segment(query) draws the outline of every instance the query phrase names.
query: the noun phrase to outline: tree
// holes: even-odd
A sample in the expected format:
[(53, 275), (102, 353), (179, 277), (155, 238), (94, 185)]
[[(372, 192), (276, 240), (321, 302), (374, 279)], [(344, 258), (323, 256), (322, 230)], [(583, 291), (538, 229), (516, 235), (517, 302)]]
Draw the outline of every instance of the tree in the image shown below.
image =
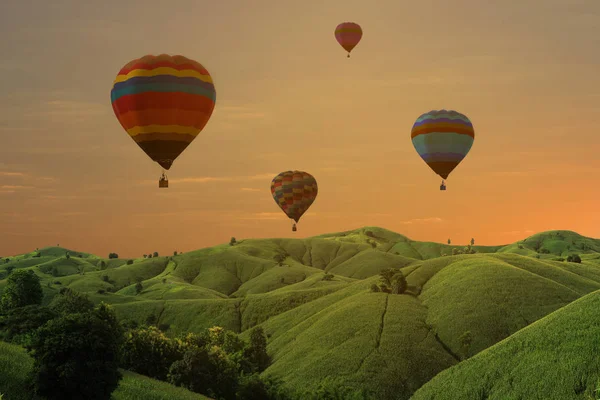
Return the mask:
[(133, 263), (133, 259), (128, 259), (126, 264), (128, 265), (132, 265)]
[(12, 309), (29, 305), (40, 305), (43, 297), (43, 293), (39, 278), (32, 270), (18, 270), (11, 273), (8, 278), (6, 287), (2, 293), (2, 297), (0, 301), (0, 312), (6, 312)]
[(148, 260), (150, 258), (152, 258), (152, 254), (148, 254), (147, 256)]
[(325, 274), (322, 279), (324, 281), (332, 281), (334, 277), (334, 275), (332, 274)]
[(32, 373), (35, 392), (49, 400), (74, 399), (109, 400), (113, 391), (117, 388), (121, 375), (118, 369), (118, 352), (122, 334), (113, 311), (102, 303), (99, 308), (91, 312), (66, 315), (50, 321), (36, 332), (28, 349), (34, 359)]
[(569, 255), (567, 258), (567, 262), (577, 263), (581, 263), (582, 260), (578, 254), (572, 254), (574, 255)]
[(118, 259), (119, 257), (117, 253), (109, 253), (109, 259)]
[(474, 238), (472, 238), (471, 241), (471, 246), (473, 246), (475, 242)]
[(379, 292), (381, 291), (378, 285), (374, 283), (373, 283), (370, 288), (371, 292)]
[(471, 345), (473, 340), (472, 335), (470, 331), (468, 331), (464, 333), (459, 337), (459, 341), (461, 345), (461, 349), (463, 353), (463, 359), (465, 359), (470, 357), (470, 347)]
[(230, 246), (234, 246), (237, 242), (235, 237), (231, 237), (230, 241), (229, 245), (230, 243)]
[(70, 259), (70, 253), (67, 251), (65, 254), (65, 256), (67, 260)]
[(105, 270), (106, 268), (106, 262), (103, 260), (101, 260), (99, 266), (100, 264), (100, 268), (101, 270)]
[(121, 366), (126, 369), (160, 380), (166, 380), (171, 365), (176, 361), (181, 359), (183, 350), (176, 342), (172, 341), (167, 337), (157, 328), (152, 326), (129, 330), (126, 334), (121, 353)]
[(253, 372), (262, 372), (270, 365), (270, 357), (267, 353), (267, 340), (263, 328), (259, 326), (253, 329), (250, 334), (250, 341), (248, 345), (244, 350), (244, 356), (253, 366)]
[(159, 255), (159, 253), (158, 252), (154, 252), (153, 255), (153, 257), (158, 257)]
[(59, 295), (55, 296), (48, 307), (54, 312), (61, 315), (90, 312), (94, 307), (93, 302), (89, 300), (88, 296), (82, 293), (80, 293), (67, 287), (62, 287), (59, 292)]
[(26, 343), (27, 336), (46, 323), (58, 315), (47, 307), (36, 305), (29, 305), (23, 307), (15, 308), (8, 311), (5, 316), (0, 318), (0, 329), (3, 341), (13, 341), (16, 343)]
[(447, 242), (448, 245), (451, 245), (451, 239), (448, 239)]
[(391, 293), (394, 294), (402, 294), (406, 291), (407, 287), (407, 282), (405, 277), (401, 271), (399, 271), (393, 276), (391, 284)]
[(147, 258), (147, 254), (145, 254), (144, 253), (143, 258)]
[(136, 294), (140, 294), (142, 292), (143, 288), (143, 286), (141, 282), (137, 282), (135, 286)]

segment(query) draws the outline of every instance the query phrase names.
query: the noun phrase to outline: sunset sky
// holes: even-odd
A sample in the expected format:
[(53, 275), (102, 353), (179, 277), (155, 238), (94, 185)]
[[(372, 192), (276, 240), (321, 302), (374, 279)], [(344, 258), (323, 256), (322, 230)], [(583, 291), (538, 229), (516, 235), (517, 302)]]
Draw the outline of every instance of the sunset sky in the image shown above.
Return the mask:
[[(0, 255), (5, 256), (56, 245), (105, 256), (114, 251), (122, 257), (137, 257), (149, 252), (187, 251), (226, 242), (231, 238), (305, 237), (375, 225), (399, 232), (415, 240), (465, 243), (474, 237), (477, 244), (506, 244), (544, 230), (565, 229), (600, 238), (600, 129), (600, 2), (596, 0), (459, 0), (381, 1), (195, 0), (161, 1), (1, 0), (0, 9)], [(213, 77), (217, 93), (216, 109), (206, 127), (170, 168), (170, 189), (157, 188), (161, 167), (149, 159), (120, 126), (109, 103), (113, 80), (124, 64), (145, 54), (181, 54), (202, 63)], [(448, 191), (439, 191), (440, 178), (422, 161), (411, 144), (410, 131), (417, 117), (428, 110), (444, 108), (464, 112), (473, 122), (476, 138), (470, 153), (448, 178)], [(270, 181), (278, 172), (293, 169), (308, 171), (319, 181), (319, 196), (294, 233), (270, 194)], [(334, 28), (343, 21), (359, 22), (365, 34), (349, 59), (334, 38)]]

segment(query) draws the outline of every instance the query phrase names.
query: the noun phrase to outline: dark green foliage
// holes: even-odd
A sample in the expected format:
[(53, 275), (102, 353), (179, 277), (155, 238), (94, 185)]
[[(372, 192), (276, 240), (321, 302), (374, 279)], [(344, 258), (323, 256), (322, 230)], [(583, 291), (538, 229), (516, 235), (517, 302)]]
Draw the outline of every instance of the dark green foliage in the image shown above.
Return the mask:
[(108, 275), (102, 275), (101, 278), (104, 282), (109, 282), (109, 278)]
[(475, 242), (474, 238), (472, 238), (470, 243), (471, 245), (472, 246), (473, 246)]
[(148, 258), (152, 258), (152, 254), (148, 254), (147, 257)]
[(158, 257), (159, 255), (159, 253), (158, 252), (154, 252), (153, 255), (153, 257)]
[(263, 328), (259, 326), (253, 329), (250, 334), (250, 341), (248, 345), (244, 350), (244, 358), (255, 367), (251, 368), (253, 372), (262, 372), (268, 367), (271, 361), (270, 357), (267, 353), (267, 340)]
[(142, 292), (143, 288), (143, 286), (141, 282), (137, 282), (135, 286), (136, 294), (138, 294)]
[(448, 245), (451, 245), (451, 239), (448, 239), (447, 242)]
[(97, 292), (99, 294), (105, 294), (106, 292), (106, 290), (104, 289), (98, 289)]
[(126, 264), (128, 265), (132, 265), (133, 263), (133, 259), (128, 259)]
[(579, 255), (575, 254), (572, 254), (567, 257), (567, 262), (577, 263), (581, 263), (581, 259)]
[(372, 284), (370, 289), (372, 293), (373, 292), (379, 292), (381, 291), (378, 285), (376, 284)]
[(235, 237), (231, 237), (230, 241), (229, 245), (230, 243), (230, 246), (234, 246), (237, 242)]
[(33, 257), (39, 258), (40, 256), (41, 258), (41, 253), (39, 252), (37, 252)]
[(275, 380), (267, 377), (265, 379), (258, 374), (242, 374), (239, 379), (236, 395), (236, 400), (292, 400), (292, 398), (282, 390), (280, 381)]
[(71, 253), (67, 252), (66, 251), (65, 256), (67, 260), (70, 259), (70, 254)]
[(285, 260), (287, 256), (286, 254), (279, 253), (274, 256), (274, 260), (278, 263), (279, 266), (283, 266), (282, 265)]
[(27, 347), (34, 359), (34, 365), (32, 373), (34, 390), (38, 395), (45, 396), (48, 400), (61, 399), (78, 399), (109, 400), (121, 377), (118, 368), (118, 350), (122, 334), (113, 311), (103, 303), (98, 309), (87, 313), (66, 315), (50, 321), (38, 330)]
[(380, 271), (380, 284), (379, 286), (382, 292), (397, 294), (401, 294), (405, 292), (407, 287), (407, 283), (403, 273), (400, 269), (394, 268), (388, 268)]
[(397, 271), (399, 272), (395, 274), (392, 279), (391, 286), (391, 293), (394, 294), (404, 294), (407, 288), (407, 283), (406, 279), (404, 275), (401, 271)]
[(28, 335), (58, 315), (49, 308), (36, 305), (30, 305), (22, 307), (15, 308), (8, 311), (4, 316), (0, 317), (0, 330), (3, 341), (13, 341), (19, 343), (23, 343), (25, 338), (23, 336)]
[(57, 280), (53, 282), (55, 285), (62, 285), (62, 282)]
[(9, 265), (6, 269), (6, 270), (8, 273), (9, 276), (15, 269), (15, 266), (11, 265), (10, 267)]
[(175, 250), (173, 253), (173, 256), (177, 256), (178, 254), (177, 250), (176, 252)]
[(364, 390), (359, 390), (337, 382), (333, 378), (327, 377), (321, 382), (316, 390), (308, 390), (296, 397), (299, 399), (306, 400), (374, 400), (377, 398), (373, 395), (368, 393)]
[(101, 270), (105, 270), (106, 268), (106, 263), (103, 259), (102, 261), (100, 261), (99, 265)]
[(323, 278), (321, 279), (324, 281), (329, 281), (333, 280), (334, 276), (333, 274), (325, 274)]
[(372, 231), (365, 231), (365, 235), (372, 238), (375, 238), (375, 236)]
[(166, 284), (167, 280), (166, 278), (163, 278), (162, 281), (163, 284)]
[(453, 248), (452, 251), (452, 255), (456, 255), (461, 254), (463, 253), (461, 249), (455, 248)]
[(550, 250), (549, 250), (545, 248), (541, 248), (539, 251), (540, 254), (550, 254)]
[(221, 349), (217, 347), (209, 349), (206, 347), (198, 347), (192, 346), (184, 354), (182, 359), (173, 363), (169, 371), (169, 382), (176, 385), (184, 387), (195, 392), (203, 394), (213, 398), (235, 399), (237, 385), (238, 375), (236, 363)]
[(157, 327), (151, 326), (131, 330), (126, 332), (121, 354), (121, 366), (126, 369), (160, 380), (166, 380), (169, 369), (172, 363), (182, 358), (182, 350), (175, 342), (166, 337)]
[(109, 253), (109, 254), (108, 258), (111, 259), (118, 259), (118, 254), (116, 253)]
[(9, 275), (6, 286), (3, 292), (0, 302), (0, 312), (7, 312), (12, 309), (29, 305), (38, 305), (42, 303), (43, 293), (39, 278), (32, 270), (17, 270)]
[(459, 337), (459, 342), (461, 345), (461, 350), (463, 354), (463, 359), (469, 358), (470, 356), (470, 348), (473, 340), (472, 335), (470, 331), (468, 331), (464, 333)]
[(49, 306), (50, 309), (57, 314), (64, 315), (76, 313), (83, 313), (91, 311), (93, 309), (94, 305), (85, 294), (75, 291), (67, 287), (60, 288), (59, 294), (53, 298)]

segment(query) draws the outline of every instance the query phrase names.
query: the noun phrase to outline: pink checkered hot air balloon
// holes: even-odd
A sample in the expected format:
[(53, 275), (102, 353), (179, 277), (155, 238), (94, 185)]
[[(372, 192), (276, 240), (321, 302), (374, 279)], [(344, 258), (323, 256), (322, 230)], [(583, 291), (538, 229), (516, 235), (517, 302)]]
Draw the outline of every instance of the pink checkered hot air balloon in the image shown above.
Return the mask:
[(343, 22), (336, 27), (335, 31), (335, 35), (336, 39), (341, 46), (348, 52), (348, 58), (350, 57), (350, 53), (355, 46), (359, 43), (362, 37), (362, 31), (361, 27), (357, 24), (352, 22)]

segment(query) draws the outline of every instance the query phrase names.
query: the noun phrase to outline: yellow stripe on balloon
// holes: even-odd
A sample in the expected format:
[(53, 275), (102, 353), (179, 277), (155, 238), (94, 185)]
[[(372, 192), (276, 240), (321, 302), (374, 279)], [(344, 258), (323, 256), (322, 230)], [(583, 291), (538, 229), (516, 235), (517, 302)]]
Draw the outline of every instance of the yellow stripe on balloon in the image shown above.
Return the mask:
[(125, 81), (131, 78), (136, 77), (149, 77), (161, 75), (169, 75), (179, 77), (194, 77), (199, 79), (205, 82), (213, 83), (211, 75), (204, 75), (197, 71), (193, 70), (178, 70), (173, 68), (165, 67), (160, 67), (150, 70), (142, 69), (138, 69), (131, 71), (125, 75), (117, 75), (114, 84)]
[(186, 134), (196, 136), (199, 132), (201, 130), (195, 127), (190, 127), (175, 125), (149, 125), (145, 126), (139, 126), (131, 128), (127, 130), (128, 134), (132, 137), (143, 134), (152, 133), (171, 133)]

